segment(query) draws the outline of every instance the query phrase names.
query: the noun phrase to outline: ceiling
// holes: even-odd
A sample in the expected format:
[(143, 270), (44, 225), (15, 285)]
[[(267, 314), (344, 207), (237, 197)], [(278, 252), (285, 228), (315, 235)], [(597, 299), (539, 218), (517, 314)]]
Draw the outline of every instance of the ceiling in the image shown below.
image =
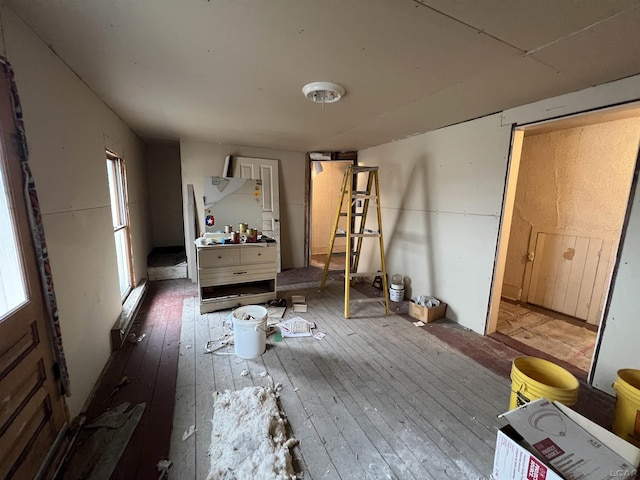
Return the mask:
[[(539, 100), (640, 73), (640, 0), (121, 0), (4, 0), (7, 5), (32, 28), (81, 79), (143, 139), (187, 139), (300, 151), (325, 150), (358, 150)], [(340, 102), (323, 106), (305, 99), (300, 88), (313, 81), (335, 81), (348, 91)]]

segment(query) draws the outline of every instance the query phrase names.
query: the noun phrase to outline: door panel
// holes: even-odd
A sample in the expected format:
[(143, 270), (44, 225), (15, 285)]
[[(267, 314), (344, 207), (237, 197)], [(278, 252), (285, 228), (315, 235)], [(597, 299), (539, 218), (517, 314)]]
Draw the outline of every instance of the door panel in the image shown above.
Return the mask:
[(594, 323), (598, 323), (602, 310), (602, 302), (607, 276), (610, 252), (612, 244), (611, 239), (594, 236), (577, 235), (570, 232), (563, 233), (549, 232), (534, 232), (535, 236), (534, 255), (527, 301), (531, 303)]
[(265, 235), (275, 239), (277, 243), (277, 271), (281, 272), (280, 235), (278, 165), (278, 160), (241, 157), (234, 157), (233, 162), (233, 176), (243, 178), (262, 180), (262, 233)]
[(6, 75), (0, 75), (0, 181), (3, 187), (0, 193), (6, 201), (0, 202), (0, 216), (15, 229), (15, 243), (5, 237), (1, 246), (4, 254), (10, 253), (18, 262), (19, 267), (8, 279), (3, 277), (3, 282), (23, 282), (26, 288), (26, 300), (19, 302), (14, 308), (3, 308), (0, 315), (0, 478), (34, 478), (66, 423), (67, 416), (66, 407), (59, 383), (54, 376), (54, 356), (48, 328), (47, 314), (32, 240), (24, 195), (20, 158), (16, 151), (16, 132), (12, 114), (12, 107)]

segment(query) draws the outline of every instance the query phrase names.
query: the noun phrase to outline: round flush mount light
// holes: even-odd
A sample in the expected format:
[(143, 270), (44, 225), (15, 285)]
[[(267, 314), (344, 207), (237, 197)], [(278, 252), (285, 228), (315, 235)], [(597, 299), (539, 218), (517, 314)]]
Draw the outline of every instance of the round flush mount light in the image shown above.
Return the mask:
[(345, 94), (345, 89), (341, 85), (330, 82), (315, 82), (305, 85), (302, 89), (303, 95), (314, 102), (324, 104), (338, 102)]

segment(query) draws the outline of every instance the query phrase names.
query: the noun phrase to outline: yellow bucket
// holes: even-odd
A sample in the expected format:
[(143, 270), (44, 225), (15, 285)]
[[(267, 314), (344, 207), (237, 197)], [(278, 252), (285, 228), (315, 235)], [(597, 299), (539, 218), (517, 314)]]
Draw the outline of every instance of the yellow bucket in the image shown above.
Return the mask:
[(513, 360), (511, 375), (512, 382), (509, 409), (513, 409), (519, 406), (539, 398), (546, 398), (552, 401), (557, 401), (565, 405), (570, 406), (576, 404), (580, 382), (570, 372), (546, 360), (533, 357), (519, 357)]
[(622, 369), (617, 372), (617, 378), (613, 386), (616, 392), (616, 404), (614, 421), (613, 426), (613, 432), (618, 436), (640, 448), (640, 370), (630, 369)]

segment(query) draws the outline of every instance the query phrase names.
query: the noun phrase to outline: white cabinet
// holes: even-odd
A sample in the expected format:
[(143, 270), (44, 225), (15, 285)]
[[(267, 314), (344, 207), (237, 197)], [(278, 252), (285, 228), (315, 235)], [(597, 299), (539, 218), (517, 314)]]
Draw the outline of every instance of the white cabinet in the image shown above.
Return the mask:
[(197, 246), (198, 284), (200, 307), (200, 312), (204, 313), (249, 304), (263, 303), (276, 297), (277, 253), (276, 243), (238, 244), (202, 246)]

